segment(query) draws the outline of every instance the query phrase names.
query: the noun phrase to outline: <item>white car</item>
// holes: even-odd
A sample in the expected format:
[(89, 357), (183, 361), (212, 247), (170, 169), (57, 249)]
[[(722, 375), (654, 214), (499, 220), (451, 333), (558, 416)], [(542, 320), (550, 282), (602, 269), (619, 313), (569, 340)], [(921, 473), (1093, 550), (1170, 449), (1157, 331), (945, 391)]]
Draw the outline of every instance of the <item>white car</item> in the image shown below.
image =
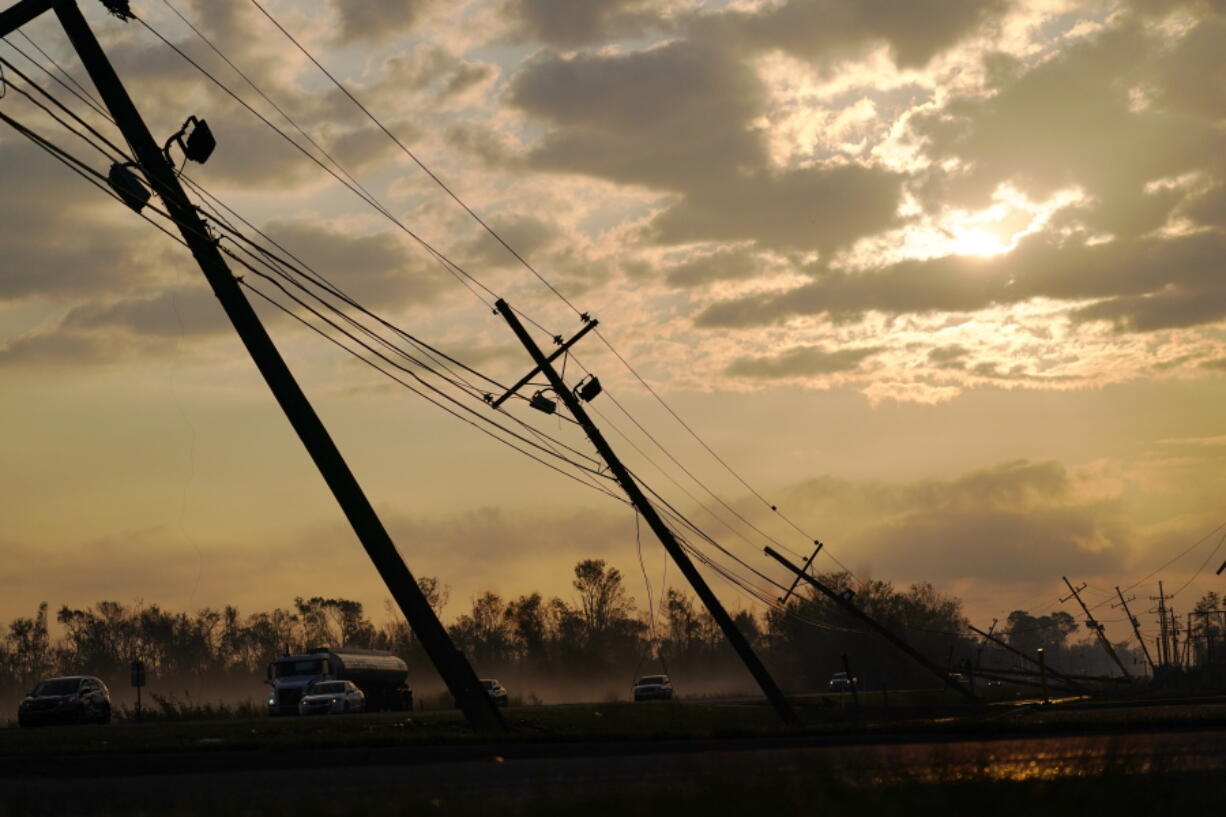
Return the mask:
[(299, 715), (360, 712), (365, 711), (366, 703), (364, 694), (356, 685), (349, 681), (327, 680), (329, 681), (317, 681), (308, 688), (298, 704)]

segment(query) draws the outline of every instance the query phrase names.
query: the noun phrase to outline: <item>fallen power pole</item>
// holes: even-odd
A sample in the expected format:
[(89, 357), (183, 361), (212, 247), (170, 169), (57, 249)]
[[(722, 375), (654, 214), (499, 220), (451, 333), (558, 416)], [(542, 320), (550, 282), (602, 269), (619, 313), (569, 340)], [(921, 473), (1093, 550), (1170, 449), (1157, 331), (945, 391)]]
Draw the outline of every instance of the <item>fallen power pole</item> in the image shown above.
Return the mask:
[[(745, 637), (695, 566), (671, 530), (660, 516), (628, 469), (623, 464), (584, 409), (580, 399), (590, 400), (599, 393), (598, 381), (590, 378), (586, 392), (582, 384), (573, 390), (567, 386), (549, 358), (544, 354), (506, 301), (500, 298), (494, 305), (533, 359), (536, 369), (519, 382), (524, 383), (538, 372), (546, 376), (554, 392), (581, 426), (634, 506), (656, 535), (695, 591), (782, 720), (788, 725), (799, 725), (800, 721), (782, 692)], [(532, 405), (550, 413), (556, 410), (556, 404), (538, 392), (533, 398)], [(597, 321), (584, 315), (586, 325), (580, 334), (586, 333)], [(558, 346), (570, 347), (557, 338)]]
[(1141, 648), (1152, 675), (1155, 669), (1154, 663), (1149, 653), (1148, 648), (1140, 631), (1138, 618), (1132, 615), (1128, 605), (1128, 600), (1135, 600), (1135, 596), (1125, 600), (1120, 589), (1117, 585), (1116, 587), (1117, 595), (1120, 600), (1120, 604), (1111, 606), (1114, 608), (1122, 607), (1133, 629), (1134, 633)]
[[(506, 729), (500, 713), (481, 686), (468, 660), (456, 649), (335, 444), (278, 351), (222, 257), (217, 244), (181, 186), (173, 165), (157, 144), (74, 0), (23, 0), (0, 14), (0, 36), (5, 36), (43, 12), (52, 8), (115, 122), (135, 154), (136, 163), (164, 205), (250, 355), (340, 505), (360, 541), (452, 695), (474, 729), (496, 731)], [(102, 0), (108, 10), (125, 21), (132, 16), (125, 0)]]
[(1095, 620), (1092, 614), (1080, 596), (1080, 591), (1086, 587), (1085, 583), (1079, 588), (1074, 588), (1067, 577), (1062, 577), (1071, 592), (1071, 596), (1061, 599), (1062, 604), (1070, 598), (1075, 598), (1083, 610), (1086, 616), (1086, 626), (1094, 631), (1100, 643), (1119, 668), (1125, 678), (1131, 680), (1131, 676), (1116, 653), (1105, 634), (1103, 625)]
[(764, 552), (781, 563), (795, 574), (818, 590), (855, 618), (862, 621), (937, 677), (946, 685), (954, 689), (972, 702), (980, 703), (979, 699), (967, 688), (938, 665), (916, 650), (905, 641), (851, 603), (850, 599), (830, 588), (795, 565), (789, 560), (768, 546)]
[[(968, 624), (969, 629), (1000, 646), (1006, 650), (1035, 665), (1040, 666), (1039, 660), (1016, 648), (989, 632), (985, 632), (973, 626)], [(1086, 692), (1084, 688), (1080, 687), (1072, 677), (1053, 669), (1050, 665), (1046, 665), (1046, 672), (1056, 676), (1064, 680), (1081, 691)]]

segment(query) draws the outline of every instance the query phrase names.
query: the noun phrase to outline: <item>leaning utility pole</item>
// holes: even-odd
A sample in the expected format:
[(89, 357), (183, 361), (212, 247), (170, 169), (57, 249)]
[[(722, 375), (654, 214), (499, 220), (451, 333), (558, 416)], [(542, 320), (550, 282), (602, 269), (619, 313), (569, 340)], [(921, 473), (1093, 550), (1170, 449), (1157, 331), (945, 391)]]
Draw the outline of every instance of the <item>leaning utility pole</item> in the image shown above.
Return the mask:
[(850, 602), (850, 591), (840, 594), (799, 568), (786, 558), (770, 547), (765, 547), (764, 552), (781, 563), (791, 571), (822, 593), (851, 615), (869, 626), (946, 684), (976, 704), (981, 702), (974, 694), (939, 666), (912, 647), (908, 643)]
[[(552, 364), (558, 353), (548, 358), (526, 330), (513, 310), (505, 300), (499, 299), (494, 305), (532, 357), (537, 369), (517, 383), (516, 389), (538, 372), (546, 376), (554, 392), (581, 426), (634, 506), (656, 535), (704, 604), (783, 721), (791, 726), (800, 724), (791, 706), (749, 643), (642, 490), (629, 471), (620, 460), (582, 406), (579, 396), (567, 386)], [(541, 400), (550, 405), (549, 412), (556, 410), (556, 404), (538, 394), (533, 401), (536, 406)], [(585, 315), (585, 326), (580, 335), (592, 328), (596, 322)], [(565, 343), (556, 338), (561, 351), (571, 346), (578, 336)], [(585, 400), (596, 396), (593, 390)], [(495, 406), (501, 401), (491, 401)]]
[[(1039, 666), (1040, 662), (1035, 658), (1020, 650), (996, 636), (990, 631), (986, 632), (968, 624), (970, 630), (1030, 663)], [(1078, 684), (1073, 677), (1058, 671), (1046, 664), (1046, 672), (1059, 677), (1080, 691), (1089, 693), (1086, 689)]]
[[(221, 255), (218, 246), (180, 185), (173, 165), (155, 141), (74, 0), (23, 0), (0, 14), (0, 37), (52, 8), (117, 125), (135, 154), (136, 162), (163, 203), (255, 363), (342, 508), (356, 534), (448, 688), (474, 729), (504, 731), (503, 718), (480, 684), (469, 662), (455, 647), (336, 446), (279, 353)], [(126, 0), (102, 0), (110, 12), (123, 19), (131, 17)]]
[(1159, 580), (1159, 595), (1148, 597), (1159, 603), (1156, 611), (1159, 621), (1159, 638), (1158, 643), (1159, 665), (1164, 667), (1171, 663), (1170, 650), (1168, 635), (1168, 623), (1167, 610), (1165, 603), (1168, 597), (1164, 592), (1163, 583)]
[(1150, 669), (1152, 675), (1155, 669), (1153, 661), (1150, 655), (1146, 644), (1139, 629), (1139, 621), (1136, 617), (1132, 615), (1128, 606), (1128, 601), (1136, 598), (1125, 599), (1120, 588), (1116, 585), (1117, 594), (1120, 600), (1120, 604), (1111, 606), (1114, 608), (1122, 607), (1131, 624), (1135, 635), (1142, 649), (1145, 658)]
[(982, 642), (977, 650), (976, 657), (976, 667), (981, 667), (982, 655), (986, 646), (988, 639), (992, 638), (992, 634), (998, 622), (997, 618), (994, 617), (988, 631), (984, 635), (984, 641)]
[(1074, 588), (1066, 577), (1062, 577), (1071, 592), (1071, 596), (1061, 599), (1062, 604), (1070, 598), (1075, 598), (1083, 610), (1086, 616), (1086, 626), (1094, 631), (1100, 643), (1120, 669), (1125, 678), (1131, 680), (1130, 675), (1104, 633), (1104, 626), (1095, 620), (1090, 611), (1079, 595), (1080, 591), (1086, 587), (1085, 583), (1079, 588)]

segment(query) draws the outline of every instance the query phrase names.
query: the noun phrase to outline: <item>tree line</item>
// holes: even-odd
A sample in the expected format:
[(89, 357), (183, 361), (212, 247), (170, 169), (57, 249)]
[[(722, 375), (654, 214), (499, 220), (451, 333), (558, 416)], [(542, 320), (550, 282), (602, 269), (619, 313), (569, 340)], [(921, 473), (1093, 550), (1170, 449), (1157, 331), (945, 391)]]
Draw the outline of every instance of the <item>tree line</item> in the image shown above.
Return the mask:
[[(423, 649), (398, 611), (387, 601), (382, 622), (376, 624), (359, 601), (318, 596), (295, 598), (291, 607), (242, 615), (235, 606), (178, 613), (159, 606), (102, 601), (82, 610), (63, 606), (55, 614), (63, 635), (50, 637), (48, 604), (42, 604), (33, 616), (13, 619), (0, 641), (0, 695), (12, 698), (41, 678), (59, 674), (91, 674), (126, 687), (129, 661), (142, 659), (151, 685), (160, 681), (170, 686), (226, 681), (255, 685), (275, 656), (322, 646), (347, 646), (390, 650), (406, 658), (416, 687), (438, 682)], [(670, 586), (643, 609), (630, 593), (623, 573), (603, 560), (587, 559), (575, 564), (571, 599), (532, 593), (506, 599), (494, 592), (481, 593), (447, 627), (480, 676), (509, 677), (522, 684), (556, 681), (627, 684), (637, 674), (668, 671), (679, 691), (718, 691), (712, 685), (752, 690), (754, 686), (709, 613), (686, 592)], [(762, 616), (745, 609), (734, 614), (736, 623), (785, 688), (799, 692), (824, 689), (832, 674), (844, 668), (843, 655), (866, 688), (934, 687), (935, 679), (824, 596), (804, 590)], [(940, 665), (956, 671), (966, 662), (1016, 665), (1016, 659), (995, 647), (983, 654), (983, 642), (969, 635), (961, 601), (921, 582), (901, 589), (882, 579), (856, 583), (849, 573), (829, 573), (818, 578), (830, 588), (853, 592), (854, 603)], [(1080, 625), (1065, 612), (1036, 617), (1020, 609), (1009, 616), (1002, 637), (1024, 652), (1043, 647), (1052, 663), (1072, 672), (1111, 673), (1090, 642), (1071, 642)], [(434, 577), (423, 577), (418, 583), (437, 612), (448, 603), (449, 589)]]

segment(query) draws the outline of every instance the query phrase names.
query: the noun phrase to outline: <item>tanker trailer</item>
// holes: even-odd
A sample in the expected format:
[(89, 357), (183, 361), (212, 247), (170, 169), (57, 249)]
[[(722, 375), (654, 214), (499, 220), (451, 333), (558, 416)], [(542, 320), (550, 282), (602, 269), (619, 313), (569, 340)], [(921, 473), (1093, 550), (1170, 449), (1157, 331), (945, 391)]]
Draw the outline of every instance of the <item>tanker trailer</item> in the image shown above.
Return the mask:
[(269, 663), (267, 683), (272, 687), (267, 703), (267, 710), (270, 715), (296, 715), (298, 702), (310, 685), (320, 680), (348, 680), (358, 686), (366, 697), (367, 711), (412, 710), (412, 694), (407, 677), (407, 666), (401, 658), (387, 651), (351, 648), (311, 648), (306, 653), (282, 656)]

